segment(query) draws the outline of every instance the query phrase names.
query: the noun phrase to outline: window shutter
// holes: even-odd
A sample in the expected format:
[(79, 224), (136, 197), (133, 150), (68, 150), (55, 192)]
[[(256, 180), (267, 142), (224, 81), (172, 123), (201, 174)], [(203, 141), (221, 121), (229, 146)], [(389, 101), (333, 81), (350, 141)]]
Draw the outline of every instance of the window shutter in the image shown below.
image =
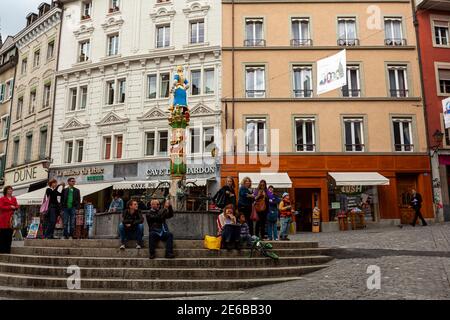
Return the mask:
[(438, 69), (439, 79), (440, 80), (446, 80), (450, 81), (450, 69)]

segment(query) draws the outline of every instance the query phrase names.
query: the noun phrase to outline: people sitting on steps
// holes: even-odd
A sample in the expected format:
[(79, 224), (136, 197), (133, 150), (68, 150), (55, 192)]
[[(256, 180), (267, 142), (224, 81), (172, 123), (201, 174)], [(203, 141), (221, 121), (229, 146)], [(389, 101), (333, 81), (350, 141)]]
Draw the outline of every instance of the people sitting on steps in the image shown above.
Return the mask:
[(130, 200), (127, 204), (126, 210), (122, 213), (122, 221), (119, 225), (119, 232), (121, 240), (121, 244), (120, 249), (125, 250), (127, 241), (133, 239), (137, 241), (136, 249), (140, 249), (143, 247), (144, 221), (143, 217), (138, 207), (138, 203), (134, 200)]
[(169, 200), (165, 200), (164, 204), (162, 209), (159, 200), (155, 199), (151, 201), (151, 207), (149, 211), (146, 215), (146, 217), (149, 229), (149, 258), (153, 260), (156, 256), (156, 249), (158, 241), (161, 240), (166, 242), (166, 250), (165, 257), (170, 259), (175, 257), (173, 250), (173, 234), (170, 232), (166, 223), (166, 220), (172, 218), (174, 214), (173, 209), (171, 205)]
[(222, 236), (222, 247), (228, 249), (226, 250), (231, 250), (233, 245), (234, 245), (236, 249), (240, 250), (240, 238), (241, 226), (237, 222), (236, 217), (234, 214), (234, 208), (231, 203), (224, 208), (223, 213), (220, 214), (217, 219), (218, 236)]

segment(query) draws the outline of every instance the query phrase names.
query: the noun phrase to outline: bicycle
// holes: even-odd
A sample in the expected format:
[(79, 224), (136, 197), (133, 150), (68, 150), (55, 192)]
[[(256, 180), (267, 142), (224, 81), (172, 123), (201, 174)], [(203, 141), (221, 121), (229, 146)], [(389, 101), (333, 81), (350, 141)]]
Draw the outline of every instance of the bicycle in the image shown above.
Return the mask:
[(253, 253), (255, 250), (259, 252), (263, 257), (268, 257), (274, 260), (278, 260), (279, 256), (275, 253), (271, 251), (273, 248), (272, 244), (261, 241), (259, 237), (255, 236), (252, 236), (252, 245), (250, 253), (250, 258), (253, 257)]

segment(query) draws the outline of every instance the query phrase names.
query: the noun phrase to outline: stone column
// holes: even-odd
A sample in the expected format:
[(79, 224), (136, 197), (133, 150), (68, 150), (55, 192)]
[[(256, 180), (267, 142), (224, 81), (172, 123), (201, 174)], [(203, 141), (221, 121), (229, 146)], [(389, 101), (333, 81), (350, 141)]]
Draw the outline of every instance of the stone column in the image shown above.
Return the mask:
[(435, 222), (444, 222), (444, 214), (442, 206), (443, 202), (441, 186), (441, 182), (439, 166), (439, 157), (438, 152), (434, 152), (431, 156), (432, 181), (433, 187), (433, 206), (435, 218)]

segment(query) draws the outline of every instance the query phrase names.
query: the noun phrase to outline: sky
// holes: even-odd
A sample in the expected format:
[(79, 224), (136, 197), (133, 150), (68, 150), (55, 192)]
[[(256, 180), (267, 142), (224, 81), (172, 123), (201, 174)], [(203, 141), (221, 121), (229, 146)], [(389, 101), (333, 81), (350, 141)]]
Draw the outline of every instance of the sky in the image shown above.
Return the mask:
[(0, 0), (1, 5), (0, 8), (0, 23), (1, 33), (4, 40), (9, 35), (14, 35), (18, 33), (21, 29), (25, 27), (26, 23), (26, 16), (31, 12), (37, 12), (37, 7), (43, 2), (50, 2), (50, 0)]

